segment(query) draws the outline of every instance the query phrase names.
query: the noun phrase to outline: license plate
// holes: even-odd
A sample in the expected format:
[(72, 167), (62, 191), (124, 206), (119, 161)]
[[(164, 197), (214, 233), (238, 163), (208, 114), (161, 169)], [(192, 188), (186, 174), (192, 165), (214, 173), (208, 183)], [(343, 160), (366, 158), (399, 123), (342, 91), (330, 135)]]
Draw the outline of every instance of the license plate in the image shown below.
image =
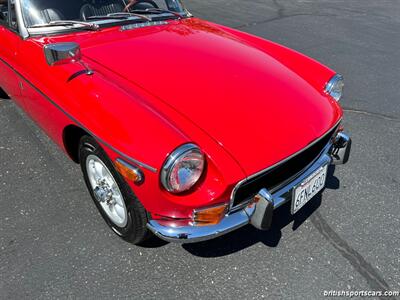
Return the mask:
[(292, 214), (294, 214), (298, 211), (308, 202), (324, 188), (326, 180), (328, 166), (326, 165), (319, 169), (307, 178), (299, 185), (294, 188), (292, 202)]

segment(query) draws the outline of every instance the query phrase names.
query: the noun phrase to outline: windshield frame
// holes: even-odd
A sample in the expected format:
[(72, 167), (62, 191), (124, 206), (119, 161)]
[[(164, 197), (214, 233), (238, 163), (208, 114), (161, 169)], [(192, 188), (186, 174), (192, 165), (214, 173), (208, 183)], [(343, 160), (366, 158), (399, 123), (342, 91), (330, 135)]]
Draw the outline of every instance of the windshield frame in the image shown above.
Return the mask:
[[(85, 26), (77, 24), (75, 25), (67, 26), (59, 25), (61, 26), (41, 27), (28, 27), (25, 22), (23, 13), (22, 0), (8, 0), (15, 3), (16, 14), (18, 26), (18, 30), (22, 38), (26, 39), (32, 36), (41, 36), (65, 34), (84, 31), (87, 29)], [(135, 23), (143, 23), (147, 22), (150, 23), (153, 21), (148, 21), (136, 16), (131, 16), (124, 19), (118, 19), (88, 20), (88, 22), (98, 25), (100, 29), (112, 27), (119, 27)], [(193, 16), (181, 2), (182, 12), (171, 12), (171, 14), (167, 12), (163, 13), (145, 14), (154, 19), (154, 22), (165, 21), (169, 19), (176, 20), (176, 16), (171, 15), (178, 13), (183, 18), (189, 18)], [(46, 26), (46, 23), (42, 24)]]

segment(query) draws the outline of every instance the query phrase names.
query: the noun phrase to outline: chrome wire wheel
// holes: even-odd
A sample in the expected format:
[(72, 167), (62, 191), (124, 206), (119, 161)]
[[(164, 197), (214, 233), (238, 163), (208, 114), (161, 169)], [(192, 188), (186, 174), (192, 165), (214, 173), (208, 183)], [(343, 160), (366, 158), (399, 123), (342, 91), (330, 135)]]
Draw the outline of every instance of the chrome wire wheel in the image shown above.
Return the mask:
[(127, 209), (121, 192), (115, 179), (110, 171), (100, 158), (94, 155), (89, 155), (86, 159), (86, 168), (89, 181), (95, 197), (103, 210), (112, 222), (118, 227), (123, 228), (127, 225), (128, 217)]

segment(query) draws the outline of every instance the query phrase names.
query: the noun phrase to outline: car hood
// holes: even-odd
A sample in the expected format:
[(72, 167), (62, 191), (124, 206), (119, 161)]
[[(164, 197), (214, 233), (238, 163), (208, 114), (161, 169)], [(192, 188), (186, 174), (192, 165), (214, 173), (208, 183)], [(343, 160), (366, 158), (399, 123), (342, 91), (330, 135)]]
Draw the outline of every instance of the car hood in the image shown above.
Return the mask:
[(193, 19), (167, 25), (120, 32), (122, 37), (101, 43), (93, 43), (86, 47), (82, 46), (83, 55), (146, 90), (190, 120), (221, 145), (239, 164), (246, 174), (251, 174), (274, 164), (300, 150), (325, 133), (337, 122), (342, 114), (337, 104), (310, 84), (297, 73), (290, 69), (263, 50), (207, 22)]

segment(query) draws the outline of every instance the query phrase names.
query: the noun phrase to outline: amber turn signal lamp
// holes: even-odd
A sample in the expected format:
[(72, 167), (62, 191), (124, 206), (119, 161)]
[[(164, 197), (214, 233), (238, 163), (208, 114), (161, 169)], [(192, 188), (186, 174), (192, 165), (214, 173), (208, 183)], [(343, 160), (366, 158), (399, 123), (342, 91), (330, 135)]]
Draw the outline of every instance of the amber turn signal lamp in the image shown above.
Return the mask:
[(215, 225), (219, 223), (224, 217), (228, 210), (228, 204), (225, 204), (213, 207), (199, 210), (195, 210), (193, 213), (193, 217), (194, 225), (197, 226), (202, 226)]
[(144, 176), (141, 170), (137, 167), (131, 165), (120, 159), (117, 159), (114, 164), (118, 172), (125, 178), (133, 182), (138, 185), (144, 182)]

